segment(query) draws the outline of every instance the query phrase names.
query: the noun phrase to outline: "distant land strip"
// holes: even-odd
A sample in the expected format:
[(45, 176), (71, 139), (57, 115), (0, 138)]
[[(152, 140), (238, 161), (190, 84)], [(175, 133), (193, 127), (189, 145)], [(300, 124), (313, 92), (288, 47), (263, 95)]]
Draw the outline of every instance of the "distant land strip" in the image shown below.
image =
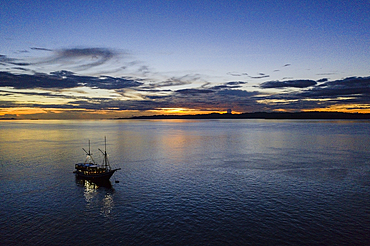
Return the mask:
[(370, 119), (370, 114), (366, 113), (355, 113), (333, 112), (278, 112), (255, 112), (253, 113), (245, 113), (239, 114), (223, 113), (225, 114), (217, 113), (206, 114), (188, 115), (163, 115), (141, 116), (135, 116), (128, 119)]
[[(334, 112), (255, 112), (251, 113), (243, 113), (239, 114), (225, 113), (195, 114), (197, 115), (161, 115), (139, 116), (135, 116), (127, 118), (111, 118), (112, 120), (123, 119), (309, 119), (341, 119), (364, 120), (370, 120), (370, 113), (356, 113)], [(7, 117), (1, 118), (0, 116), (0, 120), (25, 120), (27, 119), (21, 118), (11, 117)], [(36, 119), (30, 118), (29, 120), (38, 120)], [(65, 118), (68, 120), (73, 118)]]

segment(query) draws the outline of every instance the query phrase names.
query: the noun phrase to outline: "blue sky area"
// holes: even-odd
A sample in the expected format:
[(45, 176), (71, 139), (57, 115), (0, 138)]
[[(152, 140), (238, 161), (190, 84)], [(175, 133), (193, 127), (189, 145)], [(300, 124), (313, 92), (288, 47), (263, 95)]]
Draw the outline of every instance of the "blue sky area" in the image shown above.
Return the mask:
[(223, 112), (229, 108), (236, 112), (321, 110), (328, 111), (370, 112), (370, 1), (364, 1), (79, 1), (6, 1), (0, 0), (0, 117), (75, 118), (101, 118), (149, 114), (176, 113)]

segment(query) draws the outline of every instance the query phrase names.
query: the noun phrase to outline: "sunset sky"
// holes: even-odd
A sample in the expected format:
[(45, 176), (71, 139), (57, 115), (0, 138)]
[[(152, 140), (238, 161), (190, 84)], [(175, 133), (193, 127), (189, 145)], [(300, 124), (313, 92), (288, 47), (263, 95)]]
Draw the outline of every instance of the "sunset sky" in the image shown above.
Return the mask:
[(111, 118), (158, 114), (192, 114), (218, 112), (223, 113), (229, 108), (236, 112), (306, 111), (310, 110), (356, 112), (370, 112), (370, 2), (353, 0), (343, 1), (220, 1), (172, 1), (168, 0), (144, 1), (96, 1), (76, 0), (70, 1), (0, 0), (0, 118), (35, 118), (44, 119), (81, 118)]

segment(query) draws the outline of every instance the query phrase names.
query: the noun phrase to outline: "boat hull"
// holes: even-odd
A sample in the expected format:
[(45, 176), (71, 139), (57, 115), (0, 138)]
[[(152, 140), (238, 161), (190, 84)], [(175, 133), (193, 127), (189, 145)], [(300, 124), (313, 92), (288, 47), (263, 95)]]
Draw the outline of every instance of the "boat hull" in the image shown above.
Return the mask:
[(114, 173), (116, 171), (120, 169), (115, 169), (107, 172), (94, 174), (86, 174), (83, 172), (79, 170), (77, 170), (73, 173), (75, 173), (77, 177), (84, 179), (95, 181), (104, 181), (102, 180), (108, 181)]

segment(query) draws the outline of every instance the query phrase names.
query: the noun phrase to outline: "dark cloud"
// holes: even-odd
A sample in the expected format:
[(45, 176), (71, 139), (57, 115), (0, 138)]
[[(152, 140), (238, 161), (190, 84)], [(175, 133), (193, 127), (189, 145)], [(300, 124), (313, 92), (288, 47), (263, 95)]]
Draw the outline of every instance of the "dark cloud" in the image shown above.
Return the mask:
[(259, 75), (257, 76), (248, 76), (249, 78), (254, 79), (258, 79), (270, 77), (269, 75), (263, 73), (259, 73)]
[(312, 80), (291, 80), (289, 81), (270, 81), (260, 84), (260, 88), (266, 89), (267, 88), (287, 88), (291, 87), (296, 88), (304, 88), (316, 85), (317, 82)]
[(144, 96), (144, 98), (152, 100), (161, 99), (168, 98), (171, 96), (166, 96), (152, 95), (146, 95), (148, 96)]
[(0, 87), (12, 87), (18, 89), (46, 88), (51, 89), (51, 88), (58, 89), (78, 87), (79, 86), (78, 82), (71, 80), (67, 80), (58, 78), (54, 76), (45, 74), (36, 74), (32, 75), (24, 74), (20, 75), (7, 72), (0, 72)]
[(284, 65), (282, 66), (284, 67), (290, 66), (292, 65), (288, 63)]
[[(231, 81), (220, 85), (209, 87), (208, 89), (216, 90), (225, 89), (232, 89), (241, 88), (242, 86), (243, 85), (247, 83), (248, 82), (240, 81)], [(202, 88), (206, 88), (206, 86), (202, 86)]]
[[(284, 109), (297, 110), (317, 108), (326, 108), (335, 105), (349, 105), (364, 104), (368, 105), (370, 101), (370, 77), (349, 77), (341, 80), (329, 81), (326, 80), (319, 84), (317, 84), (311, 88), (300, 91), (270, 95), (271, 96), (258, 97), (262, 100), (264, 99), (273, 100), (267, 105), (272, 109)], [(356, 105), (355, 109), (359, 109)]]
[(183, 89), (175, 91), (176, 93), (185, 94), (204, 94), (211, 93), (215, 92), (213, 90), (201, 89), (197, 89), (193, 88), (195, 89)]
[(56, 59), (73, 58), (78, 58), (82, 57), (83, 58), (85, 57), (95, 59), (101, 59), (104, 61), (108, 60), (115, 56), (116, 54), (113, 50), (105, 48), (73, 48), (71, 49), (64, 49), (58, 50), (56, 51), (58, 56)]
[(60, 70), (62, 71), (58, 71), (50, 72), (50, 75), (54, 75), (53, 76), (61, 78), (65, 77), (69, 77), (74, 76), (75, 73), (71, 72), (72, 71)]
[(350, 77), (340, 80), (330, 81), (326, 81), (326, 82), (315, 87), (309, 90), (304, 91), (298, 94), (300, 96), (312, 98), (317, 98), (330, 97), (328, 98), (343, 96), (351, 96), (355, 97), (364, 96), (370, 96), (370, 77)]
[(316, 81), (319, 82), (325, 82), (329, 80), (327, 78), (323, 78)]
[(137, 87), (144, 84), (141, 82), (137, 79), (127, 78), (121, 78), (106, 76), (94, 77), (90, 77), (84, 76), (88, 82), (84, 84), (92, 88), (107, 89), (111, 89), (113, 90), (127, 88)]
[(141, 81), (130, 78), (103, 76), (98, 77), (88, 76), (82, 76), (76, 75), (72, 72), (63, 70), (61, 71), (52, 72), (49, 74), (37, 73), (32, 75), (26, 74), (19, 75), (6, 72), (0, 72), (0, 87), (13, 87), (17, 89), (30, 89), (34, 88), (51, 89), (60, 89), (73, 88), (83, 86), (94, 88), (107, 89), (120, 89), (124, 88), (137, 87), (143, 84)]
[(44, 51), (53, 51), (53, 50), (45, 48), (37, 47), (32, 47), (29, 49), (33, 50)]
[(247, 82), (241, 81), (229, 81), (231, 82), (227, 82), (226, 85), (230, 85), (233, 86), (238, 85), (242, 85), (247, 84)]
[(246, 98), (258, 95), (260, 93), (258, 92), (251, 92), (243, 90), (233, 90), (227, 89), (229, 90), (223, 90), (218, 92), (218, 95), (225, 96), (232, 96), (242, 98)]

